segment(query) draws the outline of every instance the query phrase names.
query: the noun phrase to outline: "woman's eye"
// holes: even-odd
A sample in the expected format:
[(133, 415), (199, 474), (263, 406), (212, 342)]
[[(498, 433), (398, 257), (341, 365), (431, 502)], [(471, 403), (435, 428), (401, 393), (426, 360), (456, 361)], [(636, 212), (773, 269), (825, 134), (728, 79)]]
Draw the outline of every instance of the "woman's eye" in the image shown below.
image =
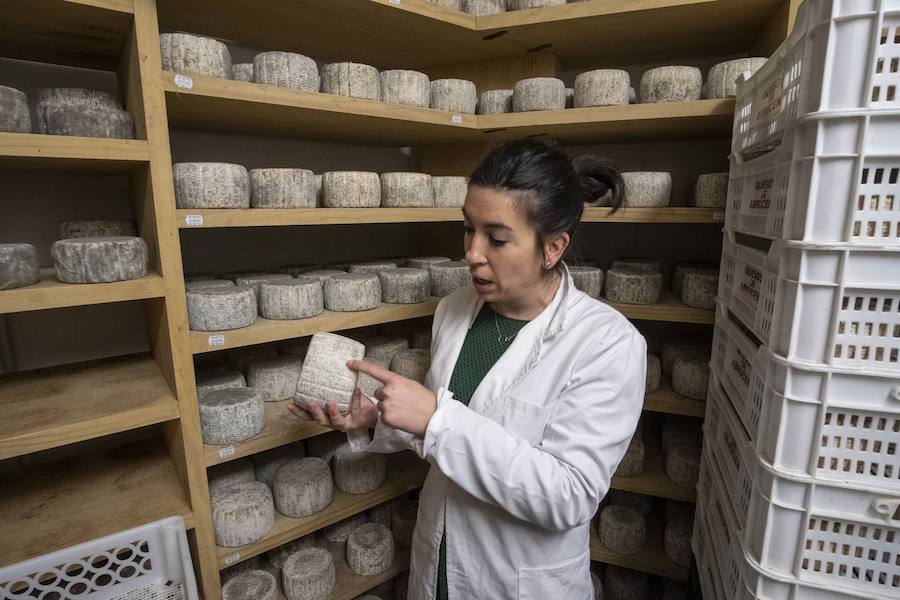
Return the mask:
[(489, 239), (490, 245), (500, 247), (506, 244), (508, 242), (505, 240), (501, 240), (491, 236)]
[(464, 226), (463, 229), (465, 234), (468, 235), (472, 235), (474, 232), (474, 228), (470, 226)]

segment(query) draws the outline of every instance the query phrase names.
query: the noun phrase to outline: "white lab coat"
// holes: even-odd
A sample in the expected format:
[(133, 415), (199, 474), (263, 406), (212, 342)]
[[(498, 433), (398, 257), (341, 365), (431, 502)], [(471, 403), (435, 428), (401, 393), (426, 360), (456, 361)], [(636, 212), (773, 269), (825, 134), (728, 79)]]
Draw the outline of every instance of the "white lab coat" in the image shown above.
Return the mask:
[(437, 394), (438, 407), (422, 440), (378, 422), (370, 451), (385, 452), (413, 449), (432, 465), (421, 492), (410, 566), (409, 599), (430, 600), (435, 597), (440, 539), (446, 522), (447, 572), (450, 600), (502, 599), (545, 600), (589, 600), (594, 597), (590, 578), (589, 525), (634, 432), (642, 409), (645, 382), (646, 342), (639, 332), (617, 311), (577, 290), (565, 268), (561, 283), (551, 303), (524, 328), (478, 386), (468, 407), (455, 400), (447, 388), (466, 334), (483, 304), (472, 287), (461, 288), (440, 302), (433, 323), (432, 362), (425, 384)]

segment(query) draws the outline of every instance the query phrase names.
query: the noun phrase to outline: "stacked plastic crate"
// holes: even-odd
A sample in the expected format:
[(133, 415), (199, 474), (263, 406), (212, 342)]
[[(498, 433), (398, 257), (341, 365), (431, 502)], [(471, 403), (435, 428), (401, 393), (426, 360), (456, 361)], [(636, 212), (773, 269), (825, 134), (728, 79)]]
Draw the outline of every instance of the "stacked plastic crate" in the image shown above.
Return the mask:
[(900, 598), (900, 210), (900, 0), (805, 0), (799, 10), (793, 33), (761, 70), (739, 86), (710, 386), (693, 543), (705, 599), (830, 600)]

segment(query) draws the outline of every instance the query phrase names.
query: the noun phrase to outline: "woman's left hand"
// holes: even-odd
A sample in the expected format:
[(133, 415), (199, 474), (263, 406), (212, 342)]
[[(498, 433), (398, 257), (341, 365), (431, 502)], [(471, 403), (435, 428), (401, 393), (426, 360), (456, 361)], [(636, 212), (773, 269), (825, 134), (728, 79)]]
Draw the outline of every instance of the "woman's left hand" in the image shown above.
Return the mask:
[(384, 385), (373, 392), (374, 397), (379, 400), (378, 409), (382, 414), (381, 419), (387, 425), (412, 434), (418, 437), (424, 437), (429, 422), (437, 407), (436, 395), (432, 391), (415, 381), (404, 377), (370, 362), (353, 360), (347, 363), (348, 368), (361, 373), (365, 373), (380, 381)]

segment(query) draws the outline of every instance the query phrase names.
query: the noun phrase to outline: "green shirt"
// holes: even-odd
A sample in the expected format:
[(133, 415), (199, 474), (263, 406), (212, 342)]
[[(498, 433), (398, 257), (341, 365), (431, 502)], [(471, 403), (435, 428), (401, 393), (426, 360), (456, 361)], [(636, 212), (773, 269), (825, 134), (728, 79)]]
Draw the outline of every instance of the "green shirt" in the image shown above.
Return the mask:
[[(485, 303), (468, 331), (450, 379), (449, 388), (456, 400), (468, 405), (475, 391), (488, 372), (511, 344), (512, 340), (506, 341), (508, 337), (516, 335), (529, 321), (511, 319), (498, 314)], [(439, 563), (437, 587), (437, 600), (448, 600), (448, 588), (446, 568), (446, 541), (442, 535), (439, 556)]]

